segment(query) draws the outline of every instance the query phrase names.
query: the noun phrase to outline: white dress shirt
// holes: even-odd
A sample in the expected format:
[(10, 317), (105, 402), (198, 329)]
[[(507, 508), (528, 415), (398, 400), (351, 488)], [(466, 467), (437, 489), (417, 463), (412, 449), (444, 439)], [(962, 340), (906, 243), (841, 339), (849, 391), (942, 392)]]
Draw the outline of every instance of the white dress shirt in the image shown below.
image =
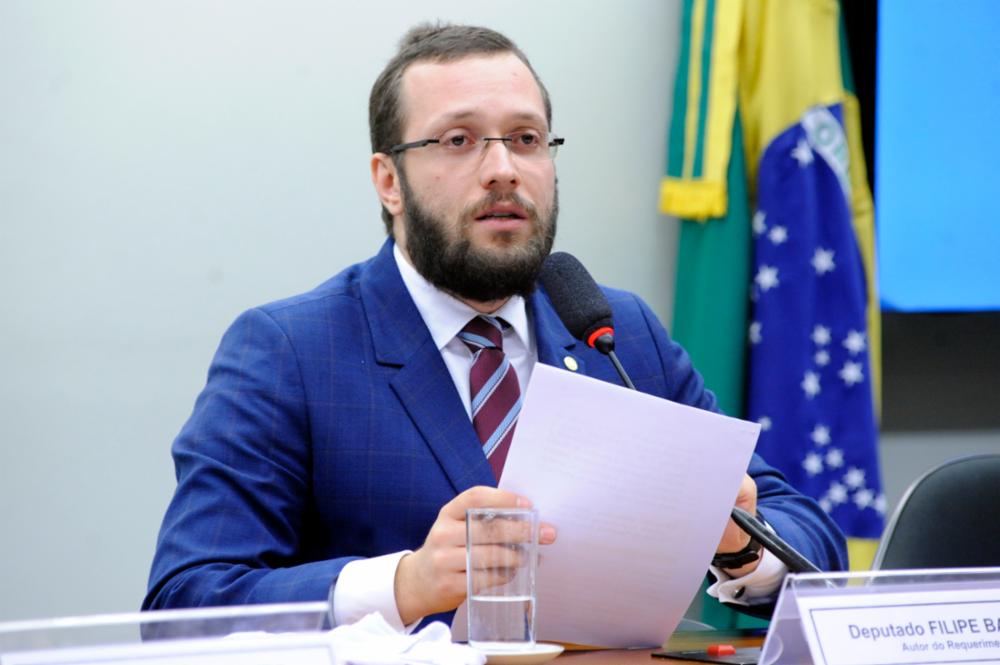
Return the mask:
[[(394, 248), (394, 257), (405, 285), (444, 360), (471, 422), (470, 372), (474, 355), (457, 335), (479, 312), (428, 282), (404, 257), (397, 244)], [(377, 557), (353, 561), (344, 566), (331, 593), (331, 600), (335, 625), (351, 623), (374, 611), (380, 612), (389, 624), (402, 631), (411, 631), (420, 621), (404, 627), (396, 605), (394, 591), (395, 572), (400, 559), (410, 551), (403, 551)], [(516, 371), (522, 395), (526, 389), (532, 369), (537, 359), (537, 349), (532, 329), (529, 324), (524, 299), (520, 296), (513, 296), (492, 315), (503, 318), (511, 326), (503, 331), (503, 350)]]
[(740, 578), (732, 578), (722, 569), (710, 565), (710, 570), (718, 579), (705, 591), (723, 602), (744, 605), (765, 604), (773, 599), (788, 571), (788, 567), (767, 550), (762, 548), (760, 563), (754, 571)]
[[(471, 420), (470, 371), (474, 356), (456, 334), (479, 312), (431, 284), (405, 259), (399, 247), (394, 246), (394, 257), (404, 283), (435, 343), (455, 384), (458, 394)], [(409, 632), (415, 628), (419, 620), (404, 626), (396, 605), (394, 591), (395, 572), (401, 558), (411, 551), (405, 551), (353, 561), (344, 566), (330, 596), (335, 626), (353, 623), (373, 611), (379, 611), (387, 622), (398, 630)], [(752, 604), (770, 598), (777, 589), (787, 571), (784, 565), (764, 549), (760, 565), (754, 572), (741, 578), (731, 579), (723, 570), (711, 569), (718, 581), (708, 589), (709, 593), (723, 601), (739, 604)], [(537, 346), (528, 318), (524, 298), (514, 295), (492, 315), (501, 317), (511, 325), (503, 332), (503, 349), (516, 371), (522, 395), (526, 389), (534, 365), (537, 360)]]

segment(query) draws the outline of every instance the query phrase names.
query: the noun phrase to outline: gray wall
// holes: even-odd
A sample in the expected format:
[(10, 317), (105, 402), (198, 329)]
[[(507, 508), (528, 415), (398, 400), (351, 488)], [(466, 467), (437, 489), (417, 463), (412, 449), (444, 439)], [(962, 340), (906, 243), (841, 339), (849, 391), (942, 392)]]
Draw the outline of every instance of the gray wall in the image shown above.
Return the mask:
[[(474, 3), (451, 0), (376, 3), (125, 0), (0, 0), (0, 303), (0, 620), (134, 610), (141, 600), (158, 525), (174, 484), (168, 447), (192, 406), (221, 333), (240, 310), (309, 288), (349, 263), (368, 257), (384, 237), (368, 175), (366, 104), (369, 87), (404, 30), (418, 20), (438, 18), (487, 24), (506, 32), (525, 49), (553, 94), (556, 131), (569, 139), (558, 160), (562, 209), (559, 248), (578, 254), (601, 281), (638, 291), (668, 323), (672, 301), (676, 224), (655, 212), (676, 59), (679, 8), (676, 0)], [(1000, 437), (994, 431), (891, 433), (881, 447), (890, 505), (910, 479), (934, 462), (962, 452), (1000, 449)]]
[(679, 28), (677, 1), (471, 3), (457, 0), (367, 3), (127, 0), (78, 2), (0, 0), (0, 300), (3, 304), (0, 352), (0, 620), (136, 609), (141, 599), (158, 526), (174, 483), (169, 444), (188, 415), (222, 331), (246, 307), (310, 288), (341, 268), (374, 253), (384, 235), (368, 173), (367, 94), (405, 28), (427, 18), (484, 23), (508, 33), (528, 53), (555, 100), (554, 129), (568, 140), (558, 159), (562, 208), (559, 248), (575, 252), (602, 281), (637, 290), (665, 317), (671, 309), (675, 224), (656, 213)]

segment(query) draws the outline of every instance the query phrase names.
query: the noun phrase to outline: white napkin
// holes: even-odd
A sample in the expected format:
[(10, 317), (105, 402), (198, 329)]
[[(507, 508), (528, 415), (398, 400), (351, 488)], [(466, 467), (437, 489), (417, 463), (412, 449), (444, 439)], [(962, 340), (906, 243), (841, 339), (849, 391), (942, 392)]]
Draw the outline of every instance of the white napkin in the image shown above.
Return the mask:
[(452, 643), (450, 630), (443, 622), (433, 622), (418, 632), (408, 635), (399, 633), (388, 624), (380, 613), (375, 612), (367, 615), (355, 623), (337, 627), (328, 633), (336, 665), (401, 665), (405, 664), (450, 665), (484, 665), (487, 657), (467, 645)]

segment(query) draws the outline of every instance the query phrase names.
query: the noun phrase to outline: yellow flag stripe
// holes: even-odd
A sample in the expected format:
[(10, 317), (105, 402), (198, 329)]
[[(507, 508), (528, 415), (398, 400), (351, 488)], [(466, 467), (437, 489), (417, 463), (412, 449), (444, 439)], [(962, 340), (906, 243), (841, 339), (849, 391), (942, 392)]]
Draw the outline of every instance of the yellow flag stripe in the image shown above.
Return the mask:
[[(738, 51), (742, 20), (743, 0), (717, 0), (712, 51), (707, 126), (703, 140), (705, 147), (705, 180), (724, 184), (732, 148), (732, 130), (736, 107), (738, 76)], [(723, 215), (726, 206), (723, 198)]]
[(693, 8), (691, 24), (691, 39), (689, 53), (689, 61), (687, 103), (687, 109), (685, 117), (685, 145), (684, 164), (682, 174), (683, 179), (690, 179), (694, 177), (693, 171), (694, 159), (698, 137), (699, 110), (702, 85), (702, 57), (704, 46), (705, 19), (707, 0), (695, 0)]

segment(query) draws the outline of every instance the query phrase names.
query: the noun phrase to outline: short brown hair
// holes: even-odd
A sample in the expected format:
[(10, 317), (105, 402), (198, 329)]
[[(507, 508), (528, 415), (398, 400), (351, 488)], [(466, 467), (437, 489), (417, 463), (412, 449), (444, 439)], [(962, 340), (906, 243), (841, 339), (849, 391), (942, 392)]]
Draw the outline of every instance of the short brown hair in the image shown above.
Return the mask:
[[(511, 53), (523, 62), (531, 72), (540, 90), (544, 104), (547, 123), (551, 126), (551, 104), (547, 90), (522, 51), (507, 37), (491, 29), (475, 26), (425, 23), (412, 28), (401, 38), (397, 53), (382, 71), (372, 87), (369, 103), (370, 142), (373, 153), (388, 153), (391, 147), (402, 142), (403, 113), (400, 102), (400, 93), (403, 74), (408, 66), (419, 61), (449, 62), (473, 55)], [(391, 235), (392, 216), (383, 206), (382, 217)]]

